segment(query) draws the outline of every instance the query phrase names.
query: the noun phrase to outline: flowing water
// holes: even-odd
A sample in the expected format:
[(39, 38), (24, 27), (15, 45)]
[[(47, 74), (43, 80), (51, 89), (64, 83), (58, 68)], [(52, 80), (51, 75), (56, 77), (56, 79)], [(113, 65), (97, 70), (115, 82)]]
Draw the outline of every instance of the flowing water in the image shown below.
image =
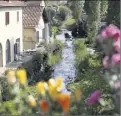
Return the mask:
[(62, 59), (60, 63), (55, 66), (53, 76), (55, 78), (59, 77), (63, 77), (66, 85), (71, 82), (74, 81), (75, 75), (75, 70), (74, 63), (75, 55), (73, 51), (73, 46), (72, 41), (65, 41), (64, 32), (61, 32), (63, 33), (57, 36), (57, 39), (61, 40), (61, 41), (66, 43), (66, 47), (64, 49), (62, 53)]

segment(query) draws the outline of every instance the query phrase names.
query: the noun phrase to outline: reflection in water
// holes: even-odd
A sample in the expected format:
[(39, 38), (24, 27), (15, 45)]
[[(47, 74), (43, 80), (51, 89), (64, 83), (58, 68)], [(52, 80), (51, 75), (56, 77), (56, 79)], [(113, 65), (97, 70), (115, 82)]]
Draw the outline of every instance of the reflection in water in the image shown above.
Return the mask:
[[(75, 69), (74, 64), (75, 54), (73, 52), (73, 48), (72, 41), (66, 41), (67, 46), (66, 46), (64, 50), (63, 49), (62, 58), (63, 58), (61, 62), (55, 66), (53, 76), (55, 78), (59, 77), (63, 77), (66, 85), (67, 84), (70, 82), (74, 81), (75, 75)], [(63, 42), (64, 39), (63, 34), (62, 34), (57, 38), (62, 39)]]

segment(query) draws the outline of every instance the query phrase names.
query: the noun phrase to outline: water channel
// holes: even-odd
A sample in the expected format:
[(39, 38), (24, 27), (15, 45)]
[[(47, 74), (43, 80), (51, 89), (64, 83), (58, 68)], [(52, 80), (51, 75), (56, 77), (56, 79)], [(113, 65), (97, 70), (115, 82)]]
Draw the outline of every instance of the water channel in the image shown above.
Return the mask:
[[(71, 82), (74, 81), (75, 77), (75, 68), (74, 63), (75, 59), (75, 55), (73, 51), (73, 46), (72, 41), (65, 41), (65, 39), (64, 35), (65, 31), (63, 32), (59, 35), (57, 37), (58, 40), (62, 40), (61, 41), (66, 43), (66, 47), (64, 49), (62, 53), (62, 59), (60, 63), (55, 66), (53, 76), (55, 78), (59, 77), (63, 77), (66, 85)], [(70, 33), (69, 31), (68, 33)]]

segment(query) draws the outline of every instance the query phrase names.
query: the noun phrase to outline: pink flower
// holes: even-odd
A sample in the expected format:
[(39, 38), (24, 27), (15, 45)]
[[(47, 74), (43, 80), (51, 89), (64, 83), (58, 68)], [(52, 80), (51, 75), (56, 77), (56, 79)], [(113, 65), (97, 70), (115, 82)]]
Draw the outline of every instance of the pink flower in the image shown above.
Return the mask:
[(120, 39), (117, 40), (119, 41), (114, 42), (114, 50), (120, 53)]
[(109, 62), (108, 64), (109, 57), (107, 56), (105, 56), (103, 60), (104, 69), (105, 68), (109, 68)]
[(98, 103), (98, 101), (101, 97), (102, 94), (101, 93), (98, 89), (97, 91), (93, 92), (90, 97), (88, 101), (89, 106), (90, 105), (95, 105), (93, 104)]
[(120, 54), (116, 53), (118, 54), (113, 54), (111, 59), (112, 61), (112, 65), (120, 64)]
[(118, 82), (114, 85), (115, 89), (119, 89), (120, 87), (120, 82)]
[(108, 26), (101, 34), (102, 37), (106, 39), (111, 39), (109, 38), (114, 37), (115, 41), (117, 41), (119, 39), (120, 35), (120, 30), (115, 26), (111, 24), (111, 25)]

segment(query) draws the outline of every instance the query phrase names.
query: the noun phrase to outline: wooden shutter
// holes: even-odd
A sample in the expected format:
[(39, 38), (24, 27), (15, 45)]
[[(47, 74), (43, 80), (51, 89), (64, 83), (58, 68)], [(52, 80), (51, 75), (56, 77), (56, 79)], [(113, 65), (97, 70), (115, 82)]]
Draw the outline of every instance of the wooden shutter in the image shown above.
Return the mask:
[(6, 12), (5, 15), (5, 24), (8, 25), (9, 23), (9, 12)]
[(39, 31), (37, 31), (36, 34), (37, 42), (39, 42)]
[(17, 12), (17, 22), (19, 22), (19, 12)]

